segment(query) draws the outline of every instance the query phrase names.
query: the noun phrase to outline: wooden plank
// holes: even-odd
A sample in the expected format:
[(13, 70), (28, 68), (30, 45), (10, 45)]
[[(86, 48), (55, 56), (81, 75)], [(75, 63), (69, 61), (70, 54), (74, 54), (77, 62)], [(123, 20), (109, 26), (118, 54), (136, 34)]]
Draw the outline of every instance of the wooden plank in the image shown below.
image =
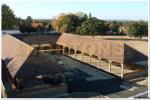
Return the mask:
[(42, 52), (47, 51), (59, 51), (64, 49), (52, 49), (48, 50), (37, 50)]

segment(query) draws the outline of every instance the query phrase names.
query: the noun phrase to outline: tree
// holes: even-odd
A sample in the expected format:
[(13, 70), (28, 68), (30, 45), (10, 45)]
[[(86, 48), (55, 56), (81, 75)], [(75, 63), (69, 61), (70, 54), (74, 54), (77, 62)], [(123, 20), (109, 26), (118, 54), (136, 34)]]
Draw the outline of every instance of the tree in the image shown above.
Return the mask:
[(25, 23), (25, 25), (27, 32), (28, 33), (32, 32), (32, 27), (31, 23), (32, 25), (32, 20), (31, 16), (27, 16)]
[(32, 21), (32, 17), (31, 16), (27, 16), (26, 21), (27, 24), (31, 25)]
[(52, 26), (56, 31), (63, 32), (68, 32), (75, 33), (76, 29), (76, 27), (80, 24), (79, 21), (80, 23), (78, 16), (77, 16), (74, 14), (65, 14), (67, 15), (62, 15), (52, 21)]
[(20, 32), (25, 33), (26, 31), (26, 24), (25, 20), (21, 19), (19, 21), (19, 28)]
[(81, 28), (79, 25), (76, 29), (76, 34), (80, 34)]
[(24, 20), (20, 19), (20, 21), (19, 28), (20, 32), (27, 33), (35, 32), (35, 30), (32, 26), (31, 23), (32, 25), (32, 20), (31, 16), (26, 16), (28, 17)]
[[(76, 28), (79, 24), (79, 20), (78, 16), (77, 16), (73, 14), (68, 14), (70, 15), (67, 15), (64, 17), (62, 27), (63, 27), (64, 31), (61, 32), (68, 32), (75, 33), (76, 29)], [(66, 29), (64, 29), (64, 28), (65, 28)]]
[(2, 7), (2, 30), (4, 30), (9, 29), (7, 30), (11, 29), (15, 29), (14, 28), (17, 24), (17, 20), (15, 16), (13, 11), (11, 10), (13, 9), (8, 8), (10, 7), (5, 4), (3, 4)]
[[(93, 18), (89, 18), (85, 21), (82, 23), (81, 27), (78, 27), (76, 31), (77, 32), (81, 34), (85, 34), (95, 36), (93, 35), (102, 34), (104, 30), (104, 21), (98, 19), (94, 17)], [(79, 31), (80, 29), (80, 33)]]
[(51, 31), (53, 30), (51, 23), (52, 22), (48, 23), (48, 30)]
[(65, 24), (62, 26), (61, 25), (60, 32), (64, 32), (69, 33), (70, 32), (70, 28), (69, 25)]
[(82, 12), (79, 12), (74, 15), (78, 16), (80, 25), (81, 27), (81, 25), (87, 18), (88, 17), (87, 14), (86, 14)]
[(102, 32), (104, 33), (101, 35), (107, 35), (107, 34), (109, 30), (109, 25), (105, 20), (103, 30)]
[(63, 20), (65, 16), (66, 15), (62, 15), (58, 16), (58, 17), (53, 19), (51, 24), (53, 29), (54, 29), (54, 30), (59, 32), (61, 28), (63, 21)]
[(144, 21), (141, 21), (133, 23), (128, 26), (128, 35), (135, 38), (142, 38), (143, 35), (148, 34), (148, 26)]
[(139, 20), (139, 25), (141, 26), (141, 30), (143, 33), (142, 37), (143, 36), (148, 36), (148, 22), (145, 22), (141, 20), (140, 22)]
[(109, 24), (109, 29), (113, 31), (114, 32), (118, 33), (119, 25), (117, 22), (114, 21)]
[(48, 31), (47, 30), (47, 24), (48, 23), (44, 22), (43, 23), (44, 32)]
[(92, 16), (90, 12), (89, 14), (89, 18), (92, 18)]

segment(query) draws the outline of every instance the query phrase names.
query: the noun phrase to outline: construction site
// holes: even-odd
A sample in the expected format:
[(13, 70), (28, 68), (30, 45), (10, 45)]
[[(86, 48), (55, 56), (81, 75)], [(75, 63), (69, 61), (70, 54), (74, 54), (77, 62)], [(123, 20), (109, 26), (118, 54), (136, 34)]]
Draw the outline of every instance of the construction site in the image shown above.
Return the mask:
[(35, 98), (39, 97), (44, 98), (123, 98), (138, 97), (139, 94), (144, 94), (145, 99), (148, 95), (148, 48), (147, 41), (125, 40), (112, 40), (104, 38), (76, 35), (65, 33), (58, 33), (44, 34), (3, 34), (2, 37), (2, 96), (10, 98)]

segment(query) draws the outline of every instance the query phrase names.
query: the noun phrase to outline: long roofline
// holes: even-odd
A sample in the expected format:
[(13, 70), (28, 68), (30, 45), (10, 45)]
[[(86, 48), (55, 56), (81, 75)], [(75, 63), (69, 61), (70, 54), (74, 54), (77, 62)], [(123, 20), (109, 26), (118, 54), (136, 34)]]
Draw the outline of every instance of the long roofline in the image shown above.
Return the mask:
[(12, 77), (14, 77), (15, 76), (17, 72), (21, 67), (24, 63), (25, 61), (32, 52), (33, 51), (33, 47), (32, 47), (25, 43), (19, 40), (12, 36), (7, 34), (8, 35), (3, 35), (2, 38), (2, 59), (6, 65)]

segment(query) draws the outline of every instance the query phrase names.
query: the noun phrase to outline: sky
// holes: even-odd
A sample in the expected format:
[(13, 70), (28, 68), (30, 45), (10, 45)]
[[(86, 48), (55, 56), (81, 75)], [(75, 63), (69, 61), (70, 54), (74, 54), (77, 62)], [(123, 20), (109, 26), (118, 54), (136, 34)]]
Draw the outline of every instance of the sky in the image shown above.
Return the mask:
[(53, 18), (57, 16), (61, 13), (66, 13), (70, 12), (74, 13), (79, 12), (83, 12), (87, 14), (89, 14), (91, 11), (92, 16), (102, 19), (107, 20), (148, 20), (148, 0), (98, 0), (81, 0), (83, 1), (75, 0), (2, 0), (2, 4), (4, 3), (8, 5), (14, 12), (17, 17), (20, 17), (24, 19), (28, 16), (30, 16), (34, 19), (49, 19)]

